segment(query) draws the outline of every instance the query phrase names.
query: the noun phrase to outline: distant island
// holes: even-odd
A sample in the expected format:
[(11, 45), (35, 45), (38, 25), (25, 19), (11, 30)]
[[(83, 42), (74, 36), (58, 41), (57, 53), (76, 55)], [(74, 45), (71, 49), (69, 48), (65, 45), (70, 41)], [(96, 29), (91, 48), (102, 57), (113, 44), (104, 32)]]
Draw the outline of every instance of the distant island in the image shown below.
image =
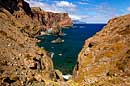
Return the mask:
[(72, 20), (73, 24), (86, 24), (88, 23), (78, 20)]

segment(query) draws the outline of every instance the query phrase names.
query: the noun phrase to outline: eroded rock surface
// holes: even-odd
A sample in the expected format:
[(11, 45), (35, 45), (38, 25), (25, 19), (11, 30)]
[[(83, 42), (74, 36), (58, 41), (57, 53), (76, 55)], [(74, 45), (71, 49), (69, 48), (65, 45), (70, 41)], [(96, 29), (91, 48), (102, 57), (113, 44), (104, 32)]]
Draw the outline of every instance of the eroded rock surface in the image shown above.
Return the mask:
[(79, 54), (77, 62), (77, 65), (76, 65), (74, 70), (73, 77), (75, 81), (80, 83), (80, 86), (130, 86), (130, 15), (127, 15), (112, 19), (108, 22), (108, 23), (102, 30), (92, 37), (85, 41), (83, 48)]

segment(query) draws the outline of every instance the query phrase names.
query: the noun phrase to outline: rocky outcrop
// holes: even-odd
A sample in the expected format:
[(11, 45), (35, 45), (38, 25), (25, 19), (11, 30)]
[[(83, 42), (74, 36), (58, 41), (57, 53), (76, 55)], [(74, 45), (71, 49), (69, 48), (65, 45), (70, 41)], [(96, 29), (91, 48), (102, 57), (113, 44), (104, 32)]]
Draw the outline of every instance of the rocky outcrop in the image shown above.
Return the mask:
[(59, 37), (56, 39), (51, 41), (51, 43), (63, 43), (65, 41), (63, 40)]
[(74, 80), (81, 84), (78, 86), (129, 86), (130, 84), (130, 15), (127, 15), (111, 19), (108, 23), (103, 29), (103, 30), (97, 33), (92, 37), (85, 41), (83, 48), (79, 54), (77, 62), (77, 64), (75, 67), (73, 75)]
[[(52, 59), (51, 59), (49, 54), (43, 49), (38, 47), (36, 44), (39, 41), (35, 38), (33, 38), (35, 34), (36, 35), (37, 35), (39, 31), (46, 30), (47, 24), (48, 24), (52, 21), (55, 22), (55, 19), (48, 22), (49, 16), (53, 16), (51, 19), (57, 15), (55, 13), (45, 12), (41, 10), (39, 11), (35, 11), (34, 8), (30, 8), (28, 3), (27, 3), (23, 0), (0, 0), (0, 86), (45, 86), (43, 85), (50, 86), (54, 86), (54, 82), (59, 80), (57, 79), (58, 75), (60, 76), (60, 80), (61, 82), (57, 83), (60, 84), (64, 83), (61, 79), (61, 75), (62, 74), (57, 74), (53, 68), (53, 64)], [(60, 15), (59, 13), (56, 19), (60, 19), (62, 20), (58, 21), (59, 23), (65, 20), (61, 17), (65, 17), (67, 15), (63, 16), (61, 13), (62, 16), (58, 16)], [(66, 26), (66, 23), (59, 24), (59, 26), (61, 25)], [(51, 24), (47, 26), (51, 27)], [(65, 21), (67, 21), (68, 16), (66, 19)], [(46, 16), (43, 15), (46, 14)], [(51, 82), (46, 82), (49, 81)]]

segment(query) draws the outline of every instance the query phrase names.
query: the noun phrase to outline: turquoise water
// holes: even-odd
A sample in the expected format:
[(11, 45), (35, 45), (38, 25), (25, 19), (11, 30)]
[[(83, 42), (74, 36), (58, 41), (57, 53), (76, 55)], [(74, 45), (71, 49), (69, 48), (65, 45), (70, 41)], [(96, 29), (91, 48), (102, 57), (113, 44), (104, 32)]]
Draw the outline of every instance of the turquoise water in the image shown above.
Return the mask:
[(60, 36), (60, 38), (64, 40), (64, 43), (57, 44), (53, 44), (50, 42), (58, 37), (56, 36), (50, 36), (52, 35), (47, 36), (43, 36), (37, 37), (42, 41), (38, 44), (40, 47), (44, 47), (47, 51), (55, 53), (54, 54), (53, 60), (54, 64), (54, 68), (57, 69), (58, 69), (64, 73), (62, 74), (66, 74), (70, 73), (71, 74), (76, 63), (77, 58), (79, 53), (81, 50), (85, 40), (90, 37), (94, 35), (94, 34), (102, 29), (105, 24), (75, 24), (74, 26), (68, 29), (63, 29), (63, 32), (67, 35), (63, 36)]

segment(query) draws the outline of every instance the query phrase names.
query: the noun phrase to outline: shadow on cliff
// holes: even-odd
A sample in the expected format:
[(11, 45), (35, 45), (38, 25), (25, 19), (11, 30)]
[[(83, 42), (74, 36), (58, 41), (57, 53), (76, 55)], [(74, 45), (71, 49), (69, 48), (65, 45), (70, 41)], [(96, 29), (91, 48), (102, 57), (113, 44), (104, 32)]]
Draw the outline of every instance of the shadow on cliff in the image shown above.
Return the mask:
[(0, 8), (5, 8), (7, 10), (12, 14), (15, 12), (13, 11), (20, 11), (20, 8), (22, 8), (26, 14), (32, 17), (33, 19), (33, 15), (34, 16), (32, 11), (28, 3), (23, 0), (0, 0)]

